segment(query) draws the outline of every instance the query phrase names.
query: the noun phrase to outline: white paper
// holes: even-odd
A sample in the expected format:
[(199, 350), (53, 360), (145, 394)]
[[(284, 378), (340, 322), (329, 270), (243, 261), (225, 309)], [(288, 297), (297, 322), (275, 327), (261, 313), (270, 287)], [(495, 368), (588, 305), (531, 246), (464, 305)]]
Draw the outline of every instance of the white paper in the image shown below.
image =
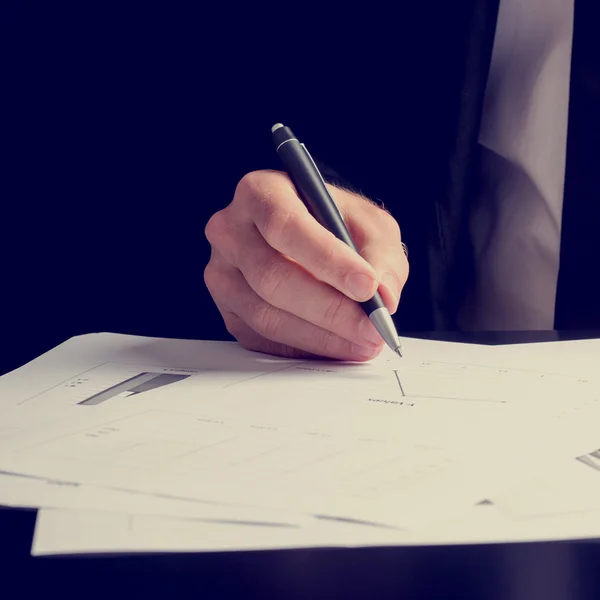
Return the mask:
[(202, 502), (181, 500), (168, 497), (100, 487), (19, 475), (0, 474), (0, 505), (12, 507), (38, 508), (42, 507), (113, 512), (124, 512), (141, 516), (149, 516), (189, 518), (206, 521), (263, 524), (267, 523), (272, 526), (298, 526), (310, 521), (310, 517), (296, 513), (269, 510), (251, 507), (233, 511), (228, 507)]
[[(76, 352), (76, 343), (70, 344), (71, 355), (78, 354), (76, 370), (69, 360), (55, 358), (51, 368), (41, 358), (28, 374), (42, 373), (44, 381), (54, 377), (55, 384), (24, 397), (15, 378), (11, 380), (13, 400), (19, 398), (16, 422), (21, 429), (1, 440), (0, 469), (66, 481), (221, 503), (239, 512), (241, 505), (382, 522), (401, 528), (414, 527), (468, 509), (483, 493), (497, 491), (535, 460), (535, 451), (559, 454), (575, 443), (572, 434), (547, 447), (575, 409), (594, 411), (599, 388), (596, 380), (581, 381), (577, 375), (529, 369), (528, 359), (537, 366), (535, 349), (514, 350), (510, 360), (519, 355), (518, 367), (501, 368), (510, 358), (495, 348), (404, 339), (405, 359), (386, 353), (370, 364), (292, 361), (246, 352), (231, 343), (141, 339), (117, 335), (118, 348), (113, 350), (105, 334), (101, 352), (93, 350), (98, 338), (78, 339), (85, 352)], [(61, 421), (49, 419), (53, 409), (60, 409)], [(24, 428), (31, 413), (34, 426)]]
[(588, 452), (575, 456), (540, 463), (537, 469), (495, 496), (494, 500), (502, 511), (510, 516), (523, 518), (545, 516), (560, 517), (571, 514), (593, 513), (600, 510), (600, 452), (594, 447)]
[[(414, 399), (405, 400), (399, 382), (388, 357), (370, 365), (347, 365), (281, 360), (243, 352), (240, 356), (247, 361), (241, 365), (230, 354), (214, 361), (214, 351), (221, 345), (213, 344), (210, 355), (197, 344), (193, 366), (159, 368), (110, 359), (26, 400), (28, 407), (64, 404), (80, 412), (68, 422), (77, 426), (74, 436), (59, 428), (43, 435), (51, 441), (27, 443), (18, 447), (11, 461), (13, 471), (51, 477), (55, 479), (121, 487), (192, 498), (240, 502), (240, 498), (262, 507), (268, 494), (268, 507), (310, 509), (365, 518), (372, 511), (357, 499), (358, 511), (345, 508), (349, 494), (322, 504), (309, 501), (315, 482), (298, 478), (276, 483), (277, 490), (264, 484), (264, 458), (257, 474), (256, 461), (248, 470), (244, 463), (258, 455), (271, 461), (272, 474), (277, 478), (303, 463), (335, 457), (335, 462), (322, 469), (317, 483), (321, 488), (333, 469), (340, 478), (348, 468), (366, 470), (399, 457), (404, 461), (414, 448), (414, 441), (386, 443), (400, 432), (389, 429), (383, 437), (379, 433), (391, 410), (414, 409)], [(440, 463), (438, 446), (426, 447), (425, 430), (420, 434), (421, 456), (409, 465), (409, 478)], [(148, 385), (148, 374), (181, 377), (169, 386), (148, 390), (133, 397), (122, 393)], [(223, 413), (221, 395), (217, 400), (193, 397), (212, 388), (228, 388), (233, 404)], [(155, 364), (175, 364), (172, 344)], [(277, 406), (256, 405), (260, 396), (285, 408), (273, 419)], [(437, 348), (437, 343), (410, 341), (407, 346)], [(253, 397), (249, 413), (237, 402), (240, 398)], [(209, 358), (209, 367), (200, 372), (203, 357)], [(199, 474), (189, 473), (200, 466), (210, 471)], [(442, 444), (443, 461), (451, 458)], [(368, 415), (377, 413), (378, 427)], [(428, 431), (431, 439), (445, 435)], [(364, 489), (368, 483), (362, 475), (360, 485)], [(343, 394), (343, 398), (331, 398), (332, 393)], [(350, 396), (359, 400), (349, 407)], [(231, 471), (232, 462), (242, 467)], [(411, 394), (410, 376), (406, 394)], [(161, 410), (150, 410), (154, 402)], [(383, 469), (383, 480), (390, 471)], [(324, 417), (325, 429), (319, 424)]]
[(600, 537), (600, 511), (583, 515), (569, 515), (560, 519), (550, 517), (522, 519), (509, 518), (492, 506), (475, 506), (462, 520), (443, 523), (417, 531), (401, 531), (340, 522), (314, 520), (311, 524), (301, 527), (277, 528), (197, 522), (192, 520), (170, 519), (109, 512), (44, 509), (38, 512), (32, 548), (32, 555), (158, 552), (213, 552), (328, 547), (406, 546), (528, 542), (573, 539), (586, 539)]
[(363, 525), (339, 523), (332, 521), (315, 521), (314, 527), (269, 527), (207, 523), (190, 520), (174, 519), (164, 519), (119, 513), (42, 509), (38, 514), (32, 549), (33, 555), (72, 553), (157, 551), (209, 551), (254, 550), (350, 545), (378, 545), (399, 539), (389, 531)]

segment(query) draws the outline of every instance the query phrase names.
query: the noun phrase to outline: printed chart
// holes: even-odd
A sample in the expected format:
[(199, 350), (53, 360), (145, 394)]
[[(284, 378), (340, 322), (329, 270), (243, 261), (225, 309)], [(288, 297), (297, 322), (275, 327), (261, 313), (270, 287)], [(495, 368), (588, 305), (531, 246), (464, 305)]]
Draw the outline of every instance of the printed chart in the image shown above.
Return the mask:
[(64, 405), (94, 406), (112, 400), (137, 395), (159, 388), (175, 384), (201, 372), (200, 370), (182, 369), (143, 365), (135, 365), (113, 362), (107, 362), (72, 377), (49, 389), (23, 400), (19, 404), (29, 403), (34, 401)]

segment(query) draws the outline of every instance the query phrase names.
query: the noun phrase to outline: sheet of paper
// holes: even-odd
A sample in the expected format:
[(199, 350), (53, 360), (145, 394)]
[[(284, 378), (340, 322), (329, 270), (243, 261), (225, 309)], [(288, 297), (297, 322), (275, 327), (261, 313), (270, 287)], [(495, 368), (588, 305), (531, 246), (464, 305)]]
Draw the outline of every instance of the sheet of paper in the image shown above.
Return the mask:
[(116, 512), (124, 512), (144, 516), (154, 516), (188, 518), (218, 522), (265, 524), (271, 526), (296, 527), (311, 521), (310, 517), (295, 512), (275, 511), (252, 507), (245, 507), (239, 510), (224, 506), (204, 502), (180, 500), (168, 497), (107, 488), (19, 475), (0, 474), (0, 505), (12, 507), (41, 508), (39, 507)]
[(273, 528), (256, 526), (208, 523), (190, 520), (172, 519), (106, 512), (45, 509), (39, 511), (32, 547), (32, 555), (158, 552), (210, 552), (329, 547), (351, 547), (468, 544), (547, 541), (552, 540), (600, 538), (600, 511), (586, 515), (571, 515), (558, 519), (550, 517), (522, 519), (508, 518), (492, 506), (478, 506), (472, 508), (467, 516), (459, 521), (443, 523), (418, 531), (405, 532), (351, 523), (315, 520), (303, 527), (291, 528)]
[[(581, 402), (586, 400), (583, 384), (574, 377), (520, 369), (499, 369), (495, 348), (404, 339), (406, 358), (399, 362), (391, 352), (368, 364), (290, 361), (242, 351), (236, 344), (145, 339), (117, 336), (118, 348), (112, 349), (107, 336), (102, 336), (102, 352), (93, 351), (97, 338), (76, 340), (87, 347), (79, 353), (72, 342), (68, 351), (80, 357), (77, 371), (64, 358), (45, 368), (55, 380), (54, 386), (23, 397), (13, 380), (13, 397), (20, 397), (18, 415), (26, 423), (29, 415), (62, 407), (60, 425), (38, 424), (5, 438), (0, 464), (4, 470), (60, 480), (192, 499), (370, 520), (379, 519), (398, 527), (411, 526), (466, 507), (493, 484), (500, 485), (510, 463), (513, 467), (526, 465), (531, 416), (559, 415), (571, 408), (564, 400), (576, 393)], [(505, 444), (507, 430), (511, 436), (510, 449)]]
[[(8, 449), (16, 438), (13, 457), (25, 467), (42, 459), (43, 467), (23, 470), (7, 458), (5, 470), (73, 482), (122, 487), (199, 499), (211, 485), (210, 499), (234, 502), (245, 497), (248, 473), (252, 479), (255, 465), (229, 472), (237, 480), (234, 489), (228, 490), (228, 479), (224, 477), (219, 452), (224, 448), (226, 461), (244, 461), (274, 446), (264, 435), (271, 433), (278, 439), (275, 445), (288, 444), (289, 425), (278, 428), (265, 424), (274, 408), (263, 405), (250, 420), (239, 417), (237, 405), (216, 416), (227, 418), (227, 440), (244, 439), (223, 445), (222, 433), (216, 430), (212, 412), (220, 406), (219, 395), (206, 393), (227, 388), (232, 398), (249, 398), (265, 389), (282, 391), (277, 381), (295, 390), (284, 389), (289, 412), (294, 404), (313, 429), (323, 415), (335, 431), (320, 436), (318, 431), (295, 430), (291, 453), (274, 452), (276, 470), (293, 470), (299, 460), (315, 460), (323, 453), (338, 460), (326, 468), (339, 468), (361, 454), (363, 470), (382, 458), (376, 441), (364, 439), (360, 431), (345, 430), (342, 424), (344, 412), (350, 414), (345, 398), (356, 393), (361, 403), (368, 402), (368, 412), (378, 412), (378, 422), (392, 406), (396, 411), (414, 409), (414, 399), (401, 400), (405, 392), (387, 357), (368, 365), (346, 365), (285, 360), (241, 351), (237, 344), (116, 338), (115, 350), (110, 348), (107, 336), (101, 336), (101, 352), (93, 350), (98, 337), (76, 339), (61, 350), (71, 354), (56, 358), (43, 368), (41, 358), (27, 376), (48, 373), (55, 383), (48, 388), (19, 395), (13, 380), (12, 398), (18, 398), (17, 418), (12, 414), (10, 422), (19, 425), (24, 433), (9, 435)], [(447, 356), (448, 345), (407, 339), (404, 346), (415, 356), (426, 354), (430, 358)], [(214, 479), (190, 476), (185, 464), (200, 467), (208, 462)], [(60, 425), (52, 430), (45, 416), (55, 407), (62, 407)], [(300, 479), (293, 492), (308, 496), (311, 492)], [(432, 460), (422, 435), (421, 463)], [(335, 391), (340, 397), (332, 404), (317, 396)], [(42, 414), (43, 427), (32, 427), (30, 415)], [(283, 508), (288, 499), (274, 497), (271, 507)], [(405, 457), (412, 447), (403, 442), (404, 447), (395, 449)], [(175, 410), (177, 388), (184, 412)], [(171, 475), (175, 465), (184, 486)], [(330, 503), (322, 508), (337, 511), (337, 503)], [(78, 448), (80, 435), (89, 449)], [(46, 443), (63, 447), (54, 453)], [(465, 345), (463, 349), (475, 355), (475, 349)], [(317, 393), (311, 404), (305, 396)], [(351, 418), (361, 420), (362, 409)], [(262, 498), (253, 498), (252, 502), (262, 505)], [(282, 379), (267, 379), (282, 372)], [(29, 432), (42, 432), (41, 440)], [(148, 475), (140, 481), (139, 471)], [(416, 460), (413, 469), (422, 469)], [(449, 345), (454, 350), (462, 345)], [(77, 371), (70, 365), (75, 360)]]
[(120, 513), (43, 509), (38, 512), (32, 550), (32, 555), (75, 553), (161, 551), (211, 551), (256, 550), (353, 545), (381, 545), (398, 539), (390, 531), (364, 525), (315, 520), (314, 526), (303, 528), (284, 528), (206, 523), (190, 520), (156, 518)]

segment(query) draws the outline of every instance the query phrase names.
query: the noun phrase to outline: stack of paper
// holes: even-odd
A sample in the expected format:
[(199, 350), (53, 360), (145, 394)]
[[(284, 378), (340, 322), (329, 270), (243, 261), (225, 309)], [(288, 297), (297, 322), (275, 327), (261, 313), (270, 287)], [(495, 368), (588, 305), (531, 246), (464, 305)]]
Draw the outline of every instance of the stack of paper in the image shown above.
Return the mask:
[(0, 504), (39, 507), (33, 554), (130, 551), (210, 551), (275, 548), (480, 542), (600, 536), (600, 436), (593, 426), (600, 415), (600, 378), (596, 373), (600, 342), (587, 341), (493, 347), (404, 339), (405, 358), (386, 352), (369, 364), (290, 360), (246, 351), (235, 343), (158, 339), (112, 334), (94, 334), (75, 338), (0, 379)]

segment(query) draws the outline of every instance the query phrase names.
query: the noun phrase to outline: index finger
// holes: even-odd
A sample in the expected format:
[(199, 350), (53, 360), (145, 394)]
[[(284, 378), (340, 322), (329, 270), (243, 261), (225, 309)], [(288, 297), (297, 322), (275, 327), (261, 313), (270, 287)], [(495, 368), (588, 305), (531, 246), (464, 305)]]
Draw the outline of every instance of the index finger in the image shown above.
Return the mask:
[(309, 212), (297, 194), (288, 176), (279, 172), (273, 172), (270, 178), (246, 176), (247, 194), (251, 218), (263, 237), (272, 248), (296, 261), (316, 278), (329, 284), (356, 301), (363, 301), (372, 297), (377, 289), (377, 276), (374, 268), (356, 252), (321, 225)]

